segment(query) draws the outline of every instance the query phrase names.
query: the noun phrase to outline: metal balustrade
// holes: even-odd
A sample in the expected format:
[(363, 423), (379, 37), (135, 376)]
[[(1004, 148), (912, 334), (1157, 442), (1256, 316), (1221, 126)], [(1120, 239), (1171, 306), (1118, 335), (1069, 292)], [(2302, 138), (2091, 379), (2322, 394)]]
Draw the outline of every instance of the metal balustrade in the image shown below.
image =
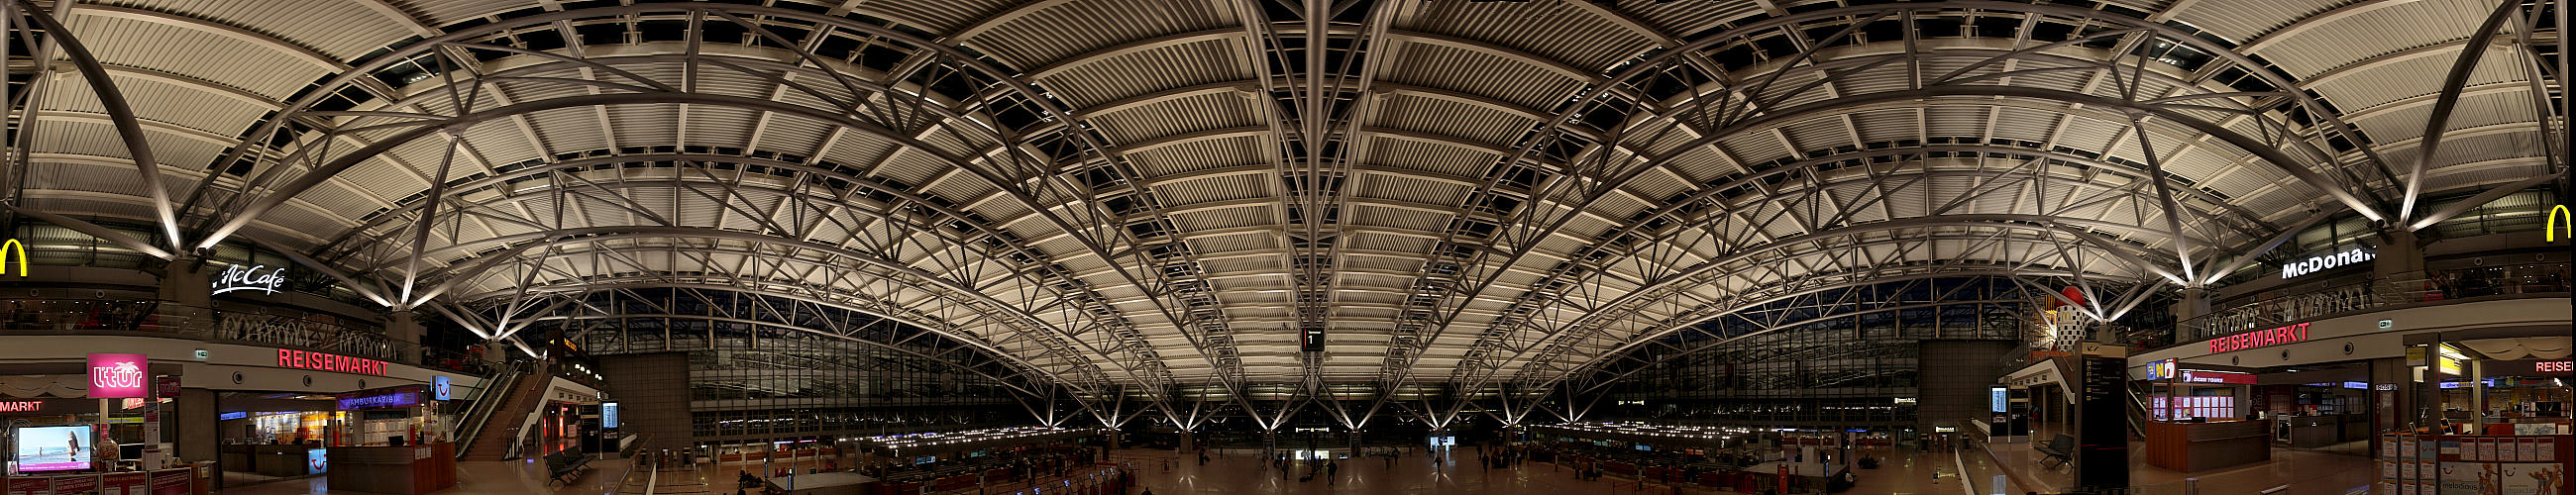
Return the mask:
[(2169, 331), (2153, 328), (2138, 329), (2128, 334), (2134, 346), (2149, 348), (2165, 347), (2360, 312), (2455, 302), (2463, 299), (2502, 296), (2564, 295), (2570, 293), (2569, 263), (2544, 263), (2470, 267), (2410, 272), (2360, 282), (2284, 289), (2280, 294), (2224, 308), (2179, 322)]
[(279, 347), (432, 367), (477, 376), (490, 372), (488, 366), (477, 356), (454, 351), (424, 347), (417, 343), (396, 339), (375, 329), (344, 325), (317, 314), (297, 315), (225, 310), (154, 300), (48, 299), (15, 299), (0, 301), (0, 333), (44, 335), (119, 333), (161, 334), (204, 341)]

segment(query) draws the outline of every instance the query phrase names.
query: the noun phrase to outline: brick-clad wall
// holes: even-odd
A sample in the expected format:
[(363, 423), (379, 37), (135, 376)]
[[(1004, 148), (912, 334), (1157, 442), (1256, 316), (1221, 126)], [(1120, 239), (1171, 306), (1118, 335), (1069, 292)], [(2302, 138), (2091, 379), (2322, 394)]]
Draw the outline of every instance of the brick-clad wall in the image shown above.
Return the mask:
[(652, 443), (645, 446), (650, 449), (677, 449), (691, 445), (692, 426), (690, 413), (689, 356), (683, 352), (604, 355), (598, 358), (609, 397), (620, 403), (620, 430), (630, 435), (650, 435)]

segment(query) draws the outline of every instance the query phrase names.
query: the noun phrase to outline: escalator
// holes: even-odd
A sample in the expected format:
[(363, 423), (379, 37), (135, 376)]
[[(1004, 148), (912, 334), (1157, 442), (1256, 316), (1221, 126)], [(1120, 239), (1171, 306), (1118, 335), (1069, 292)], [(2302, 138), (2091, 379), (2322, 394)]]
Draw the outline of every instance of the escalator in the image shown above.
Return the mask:
[(552, 377), (536, 370), (538, 364), (531, 361), (515, 361), (495, 374), (470, 401), (451, 438), (456, 438), (460, 443), (456, 451), (460, 461), (498, 461), (512, 458), (520, 436), (520, 419), (537, 408), (543, 401), (545, 388)]
[(2126, 391), (2129, 399), (2127, 403), (2127, 417), (2129, 438), (2134, 441), (2143, 441), (2144, 426), (2149, 419), (2151, 405), (2147, 400), (2152, 391), (2147, 389), (2147, 382), (2129, 381)]

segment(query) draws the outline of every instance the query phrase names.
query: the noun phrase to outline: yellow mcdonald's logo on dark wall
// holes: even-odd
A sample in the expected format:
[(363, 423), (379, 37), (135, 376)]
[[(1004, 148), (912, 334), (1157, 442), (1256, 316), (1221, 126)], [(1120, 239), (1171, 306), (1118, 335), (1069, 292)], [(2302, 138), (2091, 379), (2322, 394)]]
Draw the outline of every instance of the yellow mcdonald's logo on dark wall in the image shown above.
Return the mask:
[(2558, 238), (2559, 224), (2562, 217), (2566, 217), (2568, 222), (2569, 238), (2576, 239), (2576, 213), (2572, 213), (2566, 205), (2556, 205), (2551, 210), (2545, 225), (2545, 242), (2555, 242)]
[(17, 262), (17, 275), (24, 277), (28, 275), (28, 256), (23, 243), (15, 239), (10, 239), (0, 244), (0, 275), (8, 274), (8, 258), (14, 252)]

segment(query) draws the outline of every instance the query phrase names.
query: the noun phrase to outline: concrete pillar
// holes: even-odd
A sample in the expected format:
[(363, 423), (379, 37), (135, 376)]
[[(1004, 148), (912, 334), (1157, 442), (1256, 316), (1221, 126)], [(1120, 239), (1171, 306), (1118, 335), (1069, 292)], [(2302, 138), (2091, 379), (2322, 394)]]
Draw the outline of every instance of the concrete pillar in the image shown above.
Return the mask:
[(2373, 253), (2372, 278), (2381, 282), (2371, 287), (2379, 303), (2398, 303), (2410, 300), (2420, 300), (2424, 292), (2438, 290), (2439, 286), (2422, 273), (2425, 264), (2422, 250), (2414, 232), (2390, 228), (2377, 233), (2380, 245)]
[(400, 351), (400, 358), (406, 363), (416, 364), (421, 362), (422, 354), (420, 345), (425, 334), (423, 328), (417, 320), (415, 313), (409, 310), (395, 310), (387, 313), (385, 319), (385, 334), (395, 340), (411, 344)]
[(191, 307), (204, 307), (209, 305), (213, 288), (211, 284), (214, 273), (203, 259), (190, 256), (169, 262), (164, 271), (158, 297), (180, 305)]
[(169, 423), (174, 431), (172, 442), (176, 444), (176, 456), (181, 460), (191, 462), (210, 462), (218, 459), (217, 447), (220, 443), (220, 437), (216, 393), (208, 389), (186, 388), (172, 402), (174, 416)]
[(482, 359), (487, 363), (497, 364), (507, 360), (512, 350), (508, 341), (499, 339), (486, 340), (482, 345)]
[(2210, 313), (2210, 306), (2207, 295), (2207, 289), (2198, 287), (2188, 287), (2180, 290), (2181, 301), (2174, 306), (2173, 313), (2177, 320), (2185, 320)]
[(2372, 262), (2374, 278), (2384, 279), (2396, 275), (2424, 270), (2424, 256), (2415, 232), (2393, 229), (2379, 231), (2378, 240), (2382, 243), (2374, 252)]
[(1195, 432), (1185, 430), (1179, 433), (1179, 447), (1182, 452), (1191, 452), (1197, 450), (1195, 439), (1197, 435)]

